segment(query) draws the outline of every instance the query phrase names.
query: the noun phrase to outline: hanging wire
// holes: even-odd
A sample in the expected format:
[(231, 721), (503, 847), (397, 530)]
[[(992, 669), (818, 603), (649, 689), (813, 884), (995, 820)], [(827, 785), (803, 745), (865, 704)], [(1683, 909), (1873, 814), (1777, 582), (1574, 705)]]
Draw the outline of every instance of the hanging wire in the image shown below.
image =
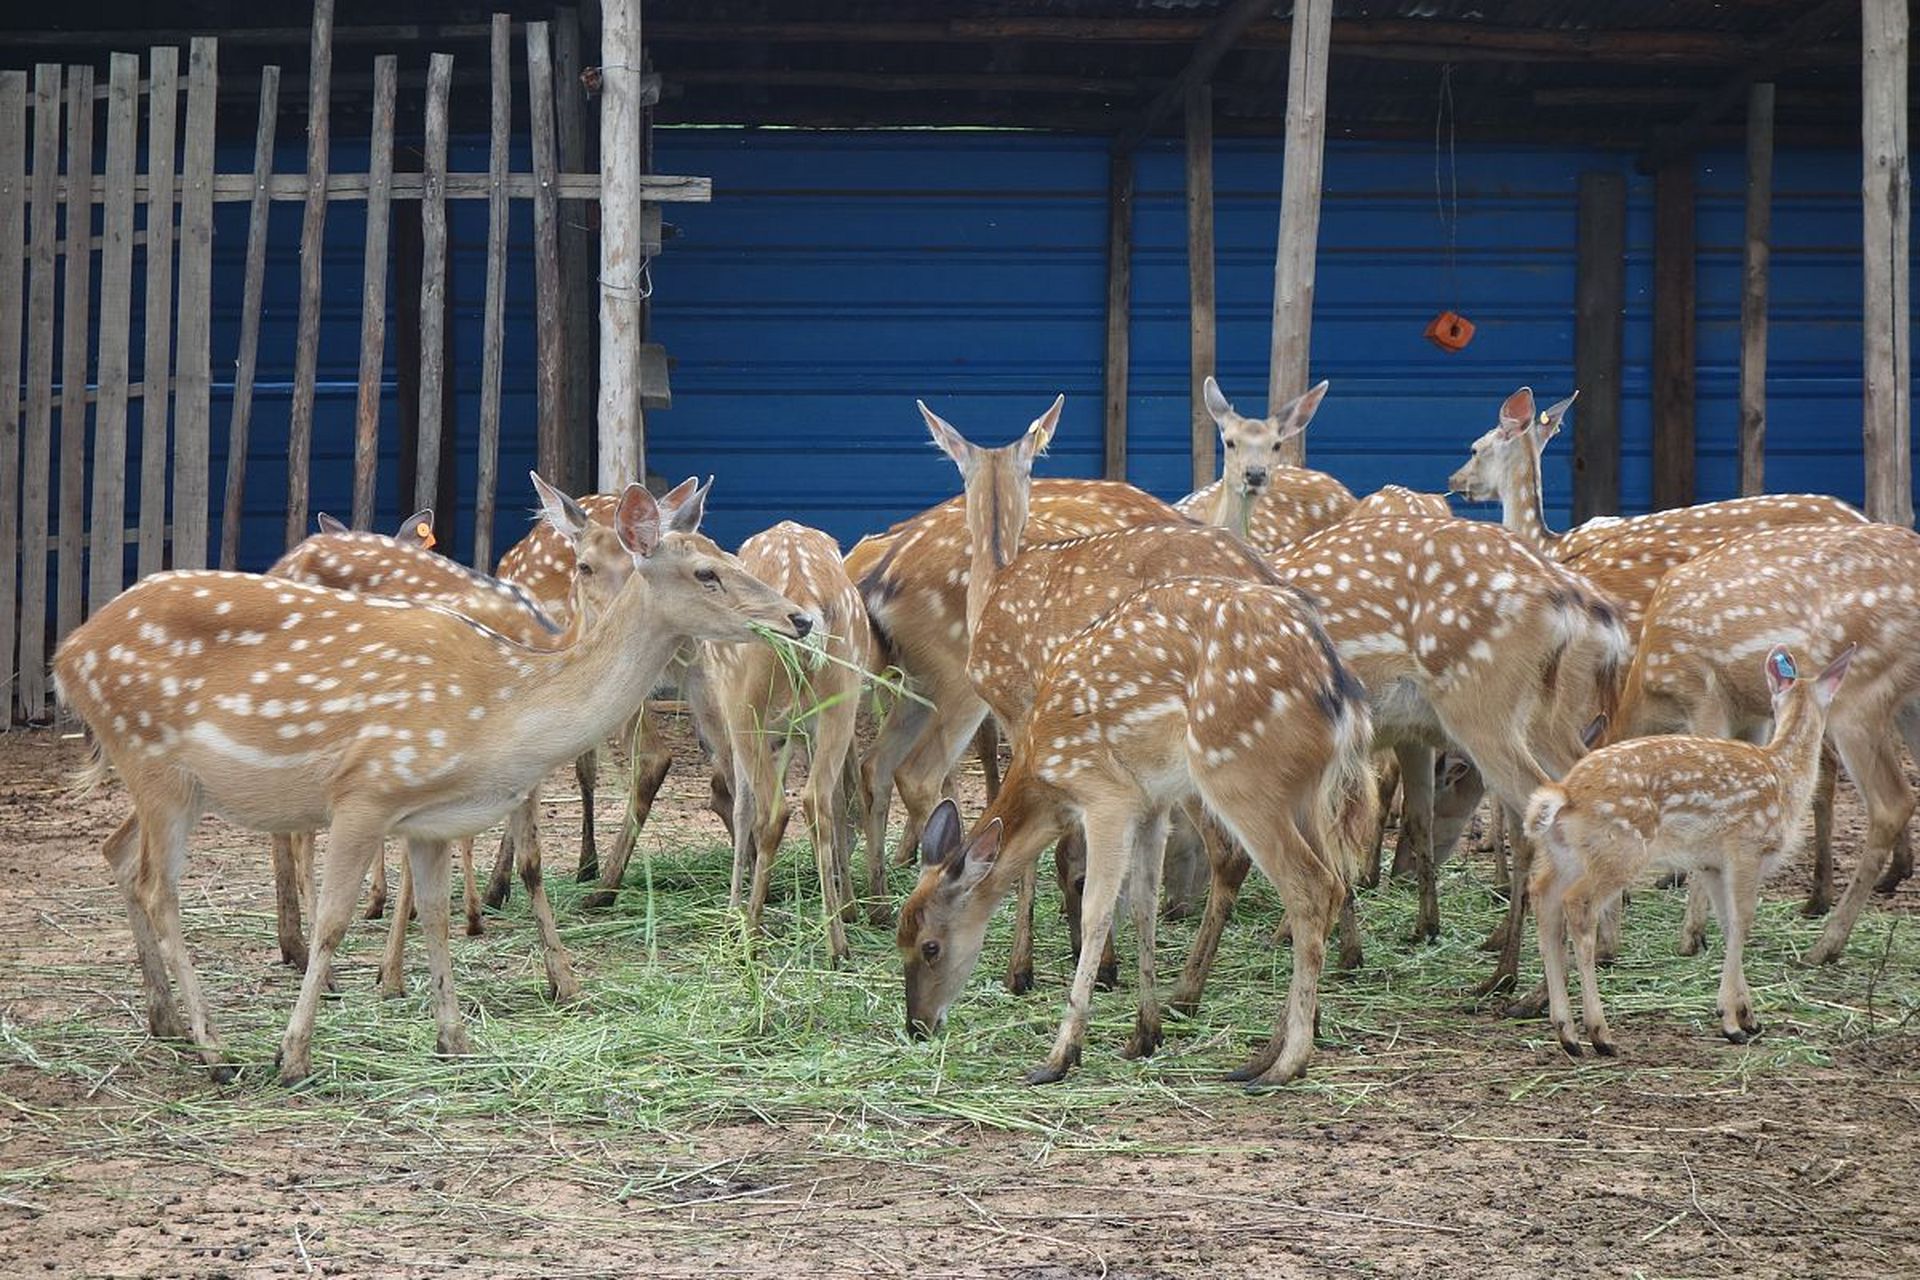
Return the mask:
[[(1449, 63), (1443, 65), (1436, 111), (1434, 166), (1436, 213), (1447, 242), (1447, 302), (1450, 309), (1457, 310), (1459, 302), (1457, 266), (1457, 241), (1459, 210), (1456, 140), (1456, 117), (1452, 84), (1453, 66)], [(1441, 158), (1443, 133), (1447, 163), (1447, 187), (1443, 189)]]

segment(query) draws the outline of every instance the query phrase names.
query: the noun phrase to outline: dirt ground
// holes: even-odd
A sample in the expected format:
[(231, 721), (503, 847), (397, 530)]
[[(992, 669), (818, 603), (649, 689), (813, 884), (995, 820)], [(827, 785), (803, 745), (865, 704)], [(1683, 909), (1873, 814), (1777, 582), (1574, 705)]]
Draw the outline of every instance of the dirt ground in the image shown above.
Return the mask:
[[(491, 1114), (436, 1117), (435, 1099), (401, 1095), (370, 1109), (252, 1079), (215, 1091), (172, 1050), (148, 1042), (99, 1075), (34, 1050), (32, 1029), (70, 1019), (132, 1037), (141, 1017), (130, 941), (97, 846), (125, 810), (117, 787), (80, 802), (63, 792), (81, 745), (43, 732), (0, 735), (0, 1270), (5, 1276), (671, 1276), (711, 1274), (989, 1276), (1414, 1275), (1492, 1280), (1561, 1271), (1618, 1276), (1920, 1275), (1914, 1186), (1920, 1173), (1920, 1037), (1882, 1015), (1867, 1033), (1782, 1058), (1720, 1043), (1698, 1009), (1630, 1019), (1622, 1063), (1567, 1062), (1544, 1034), (1483, 1012), (1450, 1014), (1369, 1048), (1365, 1089), (1294, 1088), (1257, 1097), (1205, 1080), (1166, 1092), (1164, 1105), (1057, 1133), (950, 1123), (896, 1135), (912, 1158), (868, 1156), (829, 1125), (732, 1122), (669, 1141), (603, 1117), (543, 1114), (537, 1098)], [(209, 820), (182, 895), (254, 921), (246, 932), (189, 930), (201, 970), (269, 971), (270, 884), (260, 847)], [(715, 837), (685, 739), (650, 832)], [(1850, 981), (1888, 1009), (1914, 1001), (1914, 973), (1876, 973), (1854, 953)], [(291, 1002), (285, 970), (223, 999)], [(1847, 793), (1840, 818), (1843, 875), (1857, 846), (1859, 813)], [(557, 781), (548, 806), (558, 826), (578, 811)], [(609, 833), (619, 817), (610, 773), (598, 810)], [(462, 992), (471, 1017), (490, 997)], [(523, 897), (506, 908), (524, 926)]]

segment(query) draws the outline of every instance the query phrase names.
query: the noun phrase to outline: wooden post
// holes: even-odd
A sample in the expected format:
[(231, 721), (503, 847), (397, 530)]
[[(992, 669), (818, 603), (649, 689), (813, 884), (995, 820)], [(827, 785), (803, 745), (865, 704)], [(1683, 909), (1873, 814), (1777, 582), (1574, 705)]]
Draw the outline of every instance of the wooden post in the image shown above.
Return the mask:
[(532, 163), (536, 183), (533, 214), (536, 305), (538, 468), (543, 477), (563, 475), (566, 451), (563, 376), (566, 367), (565, 324), (560, 295), (562, 284), (558, 239), (556, 189), (556, 129), (553, 69), (548, 29), (545, 23), (527, 24), (529, 78), (531, 103)]
[(175, 372), (176, 399), (173, 563), (176, 568), (203, 568), (207, 565), (210, 494), (211, 358), (210, 323), (213, 271), (213, 201), (218, 83), (216, 38), (195, 36), (190, 45), (180, 243), (179, 295), (180, 303)]
[(268, 184), (272, 174), (279, 91), (280, 68), (274, 64), (262, 67), (249, 229), (245, 260), (241, 325), (230, 424), (219, 565), (224, 570), (236, 570), (242, 528), (251, 410), (259, 341), (269, 208)]
[(1695, 250), (1693, 157), (1685, 155), (1661, 165), (1655, 181), (1653, 371), (1652, 504), (1655, 509), (1689, 505), (1695, 500)]
[(440, 469), (442, 412), (445, 370), (447, 229), (445, 198), (448, 128), (448, 100), (453, 60), (451, 54), (431, 54), (427, 94), (423, 167), (424, 187), (421, 202), (422, 248), (419, 415), (414, 504), (415, 508), (435, 506)]
[[(507, 14), (494, 14), (490, 34), (491, 94), (487, 263), (484, 300), (481, 387), (477, 457), (473, 566), (483, 572), (491, 568), (491, 541), (497, 494), (507, 235), (509, 206), (504, 184), (508, 174), (511, 119), (511, 20)], [(540, 110), (538, 85), (532, 87), (532, 110), (537, 120)], [(529, 60), (533, 58), (533, 26), (541, 26), (544, 44), (544, 24), (528, 24)]]
[(329, 122), (333, 0), (314, 0), (308, 105), (307, 188), (300, 251), (300, 292), (288, 448), (288, 494), (284, 544), (289, 547), (303, 539), (307, 532), (311, 446), (323, 274), (323, 252), (330, 132)]
[(1130, 274), (1134, 183), (1132, 153), (1116, 150), (1110, 152), (1109, 225), (1108, 229), (1104, 424), (1104, 476), (1114, 479), (1126, 480), (1128, 459), (1127, 404), (1130, 351)]
[(62, 308), (57, 606), (57, 636), (63, 638), (83, 619), (83, 569), (86, 546), (85, 523), (87, 436), (86, 394), (90, 342), (91, 209), (94, 184), (93, 161), (94, 74), (90, 66), (69, 66), (67, 76), (66, 210), (64, 224), (67, 244)]
[(367, 232), (364, 244), (361, 339), (356, 409), (355, 458), (352, 522), (355, 529), (371, 530), (375, 506), (375, 478), (378, 464), (381, 393), (385, 361), (386, 294), (397, 71), (397, 57), (383, 54), (375, 58), (373, 118), (371, 128)]
[[(128, 398), (134, 211), (139, 65), (138, 55), (117, 53), (110, 55), (102, 239), (97, 402), (92, 457), (92, 487), (88, 597), (90, 611), (97, 611), (123, 589), (125, 556), (126, 434)], [(84, 395), (84, 388), (65, 387), (62, 396)]]
[(598, 489), (613, 493), (629, 481), (645, 478), (644, 426), (640, 404), (640, 272), (643, 259), (640, 200), (642, 49), (640, 0), (602, 0), (601, 201), (599, 436)]
[(163, 568), (166, 532), (172, 320), (175, 144), (178, 101), (178, 49), (168, 44), (151, 48), (148, 147), (148, 211), (146, 233), (145, 346), (142, 369), (141, 458), (137, 576), (144, 577)]
[[(1332, 0), (1296, 0), (1291, 33), (1285, 147), (1275, 280), (1267, 410), (1271, 415), (1309, 386), (1310, 346), (1322, 180)], [(1305, 433), (1282, 444), (1281, 461), (1297, 465), (1305, 461)]]
[(1863, 0), (1863, 83), (1864, 437), (1866, 511), (1872, 519), (1911, 527), (1914, 518), (1911, 468), (1910, 339), (1910, 176), (1908, 150), (1908, 87), (1909, 19), (1907, 0)]
[(15, 688), (13, 681), (16, 626), (45, 633), (45, 614), (15, 613), (16, 558), (19, 547), (18, 499), (23, 490), (17, 464), (20, 457), (22, 313), (21, 308), (25, 243), (26, 74), (22, 71), (0, 71), (0, 436), (0, 733), (10, 727)]
[[(597, 334), (594, 283), (598, 257), (594, 225), (600, 211), (596, 202), (573, 200), (559, 203), (559, 247), (561, 262), (561, 293), (565, 322), (564, 424), (560, 446), (562, 474), (550, 479), (573, 494), (586, 491), (595, 479), (594, 422), (596, 400), (594, 340)], [(598, 165), (597, 157), (590, 156), (584, 90), (579, 78), (585, 64), (579, 10), (574, 6), (557, 7), (552, 25), (555, 128), (561, 172), (582, 173)]]
[[(42, 63), (35, 68), (33, 91), (33, 150), (30, 201), (31, 268), (26, 319), (27, 341), (25, 441), (22, 486), (20, 678), (19, 699), (23, 716), (31, 722), (45, 717), (48, 688), (46, 665), (48, 534), (53, 449), (51, 416), (55, 318), (56, 182), (59, 168), (61, 67)], [(4, 263), (0, 261), (0, 281), (11, 281)], [(0, 286), (0, 295), (18, 297), (17, 293)]]
[(1189, 91), (1185, 104), (1186, 192), (1190, 310), (1191, 487), (1196, 490), (1211, 482), (1215, 476), (1217, 428), (1204, 402), (1203, 385), (1206, 377), (1216, 372), (1217, 354), (1213, 162), (1212, 149), (1212, 97), (1210, 87), (1202, 83)]
[(1621, 388), (1625, 287), (1626, 182), (1619, 174), (1587, 171), (1579, 179), (1575, 336), (1575, 381), (1580, 397), (1574, 419), (1573, 446), (1573, 520), (1576, 525), (1596, 516), (1618, 513), (1621, 430)]
[(1748, 102), (1746, 151), (1745, 236), (1741, 317), (1740, 440), (1740, 480), (1742, 496), (1764, 492), (1765, 416), (1775, 85), (1766, 83), (1751, 86)]

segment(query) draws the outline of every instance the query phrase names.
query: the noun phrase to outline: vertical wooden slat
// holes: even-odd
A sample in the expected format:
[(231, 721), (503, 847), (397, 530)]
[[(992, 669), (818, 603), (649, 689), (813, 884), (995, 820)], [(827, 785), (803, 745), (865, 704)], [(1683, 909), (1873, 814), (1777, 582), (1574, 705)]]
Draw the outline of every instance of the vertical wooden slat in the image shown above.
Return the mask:
[[(1296, 0), (1291, 35), (1283, 179), (1276, 259), (1267, 410), (1271, 413), (1307, 390), (1323, 166), (1332, 0)], [(1303, 432), (1282, 444), (1280, 460), (1296, 465), (1304, 461), (1306, 436)]]
[(398, 58), (384, 54), (375, 59), (373, 111), (363, 277), (361, 339), (356, 420), (353, 527), (364, 530), (372, 527), (379, 448), (378, 438), (385, 353), (386, 291), (393, 160), (393, 141)]
[[(494, 14), (490, 31), (491, 87), (487, 262), (483, 314), (482, 374), (477, 455), (473, 567), (484, 571), (491, 567), (491, 540), (497, 491), (508, 206), (505, 188), (511, 118), (511, 29), (508, 15)], [(528, 24), (529, 60), (533, 58), (534, 28), (539, 27), (541, 44), (545, 42), (545, 24)], [(534, 86), (533, 112), (537, 121), (539, 113), (538, 84)], [(544, 318), (536, 340), (543, 346), (546, 340)]]
[(100, 293), (98, 388), (92, 456), (93, 476), (90, 528), (89, 608), (96, 611), (123, 589), (125, 572), (126, 434), (129, 372), (133, 238), (139, 63), (138, 55), (114, 53), (110, 59)]
[(418, 484), (417, 466), (419, 418), (422, 256), (420, 207), (416, 201), (405, 201), (399, 207), (392, 228), (393, 254), (394, 368), (398, 437), (393, 504), (404, 512), (414, 510), (413, 502)]
[(1185, 104), (1187, 247), (1189, 274), (1191, 470), (1191, 485), (1195, 490), (1211, 482), (1215, 475), (1217, 427), (1204, 403), (1203, 381), (1215, 372), (1217, 355), (1213, 154), (1213, 108), (1211, 87), (1202, 83), (1189, 90)]
[[(599, 212), (596, 201), (561, 201), (559, 212), (562, 305), (565, 318), (565, 423), (560, 449), (562, 474), (551, 478), (571, 493), (586, 491), (594, 479), (594, 418), (596, 399), (595, 323), (597, 250), (594, 224)], [(562, 172), (586, 172), (598, 162), (590, 158), (584, 90), (579, 78), (585, 64), (579, 9), (571, 5), (556, 8), (552, 26), (555, 132)]]
[[(60, 159), (60, 66), (42, 63), (35, 68), (33, 92), (34, 138), (30, 197), (31, 225), (31, 268), (27, 310), (27, 359), (25, 439), (22, 488), (20, 676), (19, 691), (22, 714), (31, 722), (45, 717), (47, 696), (46, 645), (49, 511), (53, 453), (51, 413), (55, 322), (57, 207), (55, 196)], [(0, 287), (0, 295), (18, 297), (15, 293)], [(17, 279), (0, 273), (0, 281)]]
[(179, 310), (175, 372), (176, 398), (173, 507), (174, 517), (173, 562), (176, 568), (203, 568), (207, 565), (210, 493), (211, 350), (210, 325), (212, 294), (213, 190), (218, 82), (216, 39), (196, 36), (190, 46), (180, 233)]
[(1626, 182), (1619, 174), (1595, 171), (1580, 175), (1578, 202), (1575, 338), (1575, 378), (1580, 397), (1573, 421), (1573, 520), (1577, 524), (1596, 516), (1618, 513), (1619, 497), (1621, 380), (1625, 297)]
[(44, 633), (44, 614), (16, 613), (16, 567), (19, 542), (21, 363), (26, 132), (26, 74), (22, 71), (0, 71), (0, 732), (9, 728), (16, 687), (13, 679), (16, 625), (23, 621), (27, 629)]
[(561, 308), (561, 281), (555, 189), (556, 151), (553, 74), (546, 23), (529, 23), (527, 28), (532, 140), (532, 163), (536, 183), (534, 206), (537, 354), (538, 467), (543, 476), (559, 476), (563, 472), (565, 407), (562, 380), (566, 365), (565, 322)]
[(420, 404), (414, 502), (416, 508), (434, 505), (440, 469), (442, 412), (445, 368), (445, 291), (447, 236), (445, 198), (448, 128), (448, 98), (453, 59), (450, 54), (431, 54), (427, 89), (423, 189), (421, 204), (422, 242)]
[(253, 172), (253, 189), (244, 273), (241, 325), (230, 423), (219, 563), (224, 570), (237, 569), (244, 510), (244, 496), (249, 449), (250, 422), (259, 342), (270, 204), (268, 184), (272, 175), (281, 68), (273, 64), (262, 67)]
[(94, 78), (91, 66), (71, 66), (67, 72), (66, 214), (64, 223), (67, 246), (62, 307), (57, 618), (57, 636), (64, 638), (83, 618), (83, 576), (86, 551), (85, 523), (87, 434), (87, 390), (90, 331), (89, 319), (92, 231)]
[(1695, 211), (1693, 157), (1685, 154), (1660, 166), (1655, 181), (1653, 432), (1652, 437), (1652, 498), (1655, 509), (1691, 505), (1695, 491)]
[(1126, 479), (1128, 454), (1127, 402), (1130, 355), (1130, 292), (1133, 200), (1134, 196), (1133, 158), (1130, 152), (1114, 150), (1109, 155), (1109, 225), (1108, 230), (1104, 417), (1104, 475), (1111, 479)]
[(600, 301), (599, 445), (598, 486), (602, 492), (614, 492), (630, 480), (645, 479), (645, 450), (640, 402), (640, 274), (643, 256), (638, 181), (641, 164), (641, 89), (643, 53), (640, 0), (602, 0), (601, 172), (602, 180), (602, 227), (598, 293)]
[(323, 271), (322, 259), (327, 198), (325, 190), (328, 171), (331, 51), (334, 0), (315, 0), (311, 40), (308, 112), (307, 189), (302, 227), (300, 293), (288, 450), (288, 503), (284, 542), (289, 548), (305, 536), (309, 503), (310, 462)]
[(1750, 85), (1747, 116), (1745, 234), (1741, 320), (1740, 424), (1740, 483), (1743, 496), (1764, 492), (1765, 416), (1775, 86), (1770, 83)]
[(1864, 333), (1863, 444), (1866, 475), (1866, 511), (1873, 519), (1911, 527), (1914, 515), (1911, 461), (1910, 336), (1910, 217), (1911, 183), (1908, 148), (1909, 10), (1907, 0), (1865, 0), (1863, 7), (1863, 247)]
[(165, 549), (172, 323), (174, 191), (178, 66), (178, 49), (165, 45), (151, 48), (147, 170), (149, 175), (146, 256), (141, 454), (137, 575), (143, 577), (162, 568)]

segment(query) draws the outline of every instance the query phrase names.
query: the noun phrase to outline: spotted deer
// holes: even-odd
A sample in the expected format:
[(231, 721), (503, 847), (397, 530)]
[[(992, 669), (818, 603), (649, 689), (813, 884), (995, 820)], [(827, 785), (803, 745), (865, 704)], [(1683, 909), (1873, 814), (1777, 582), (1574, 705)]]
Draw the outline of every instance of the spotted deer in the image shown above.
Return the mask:
[(1358, 500), (1344, 518), (1350, 520), (1411, 516), (1441, 519), (1451, 518), (1454, 514), (1444, 495), (1413, 490), (1396, 484), (1389, 484)]
[[(726, 732), (714, 746), (722, 758), (719, 769), (730, 781), (735, 856), (729, 906), (740, 908), (743, 877), (749, 881), (745, 911), (751, 930), (759, 932), (773, 864), (789, 815), (784, 793), (788, 748), (796, 737), (804, 741), (808, 760), (803, 806), (819, 874), (831, 957), (836, 964), (849, 958), (842, 908), (852, 908), (850, 861), (853, 821), (841, 783), (851, 757), (863, 673), (873, 670), (874, 646), (861, 597), (843, 568), (838, 544), (822, 531), (786, 521), (744, 540), (737, 554), (742, 567), (814, 616), (824, 636), (824, 652), (848, 666), (826, 662), (797, 673), (764, 644), (702, 644), (697, 659), (705, 674), (704, 688)], [(867, 850), (870, 885), (883, 874), (883, 849)]]
[(1337, 479), (1322, 472), (1278, 462), (1280, 444), (1306, 430), (1329, 385), (1323, 381), (1264, 420), (1236, 414), (1211, 376), (1204, 385), (1205, 403), (1221, 432), (1225, 455), (1222, 478), (1176, 502), (1176, 509), (1193, 519), (1233, 529), (1259, 551), (1275, 551), (1344, 518), (1355, 504), (1354, 496)]
[[(1616, 717), (1615, 741), (1677, 731), (1712, 737), (1761, 737), (1774, 713), (1769, 691), (1754, 660), (1780, 642), (1815, 661), (1855, 644), (1849, 679), (1826, 720), (1826, 739), (1863, 797), (1869, 822), (1859, 865), (1806, 960), (1815, 964), (1837, 960), (1876, 881), (1888, 889), (1911, 869), (1895, 865), (1886, 880), (1879, 879), (1914, 810), (1914, 799), (1899, 760), (1899, 740), (1920, 756), (1920, 533), (1887, 524), (1803, 526), (1767, 531), (1731, 541), (1669, 572), (1653, 596)], [(1697, 950), (1704, 921), (1696, 900), (1683, 939), (1683, 950)]]
[(559, 764), (578, 755), (633, 713), (675, 649), (689, 639), (747, 639), (753, 623), (804, 636), (812, 620), (695, 535), (662, 531), (659, 509), (644, 489), (632, 485), (622, 499), (614, 527), (635, 568), (600, 620), (567, 649), (531, 650), (452, 610), (244, 574), (187, 571), (152, 575), (123, 593), (68, 636), (54, 656), (56, 687), (66, 706), (88, 726), (100, 756), (92, 780), (117, 771), (131, 795), (135, 814), (108, 840), (104, 852), (123, 892), (145, 982), (149, 1024), (156, 1035), (179, 1036), (182, 1027), (166, 978), (177, 982), (191, 1038), (218, 1079), (230, 1078), (180, 927), (178, 889), (190, 833), (206, 808), (246, 828), (277, 833), (328, 827), (329, 843), (309, 964), (280, 1051), (280, 1078), (290, 1084), (309, 1074), (312, 1024), (361, 884), (386, 835), (406, 837), (428, 955), (439, 1049), (460, 1054), (469, 1045), (455, 999), (448, 941), (448, 843), (496, 822)]
[(1724, 1037), (1741, 1044), (1760, 1031), (1742, 965), (1743, 946), (1751, 928), (1760, 884), (1794, 853), (1811, 800), (1830, 708), (1857, 650), (1850, 644), (1812, 682), (1801, 681), (1787, 647), (1775, 644), (1761, 664), (1768, 690), (1773, 731), (1764, 746), (1703, 737), (1665, 736), (1614, 744), (1582, 759), (1561, 782), (1540, 787), (1526, 809), (1525, 829), (1545, 855), (1534, 862), (1531, 884), (1552, 1025), (1565, 1052), (1577, 1058), (1581, 1051), (1570, 1008), (1565, 969), (1569, 935), (1579, 969), (1585, 1030), (1595, 1052), (1609, 1057), (1617, 1053), (1601, 1003), (1595, 970), (1597, 919), (1649, 867), (1687, 870), (1690, 884), (1709, 897), (1727, 940), (1717, 1003)]
[[(1286, 587), (1204, 578), (1178, 578), (1136, 591), (1056, 650), (1043, 675), (998, 796), (965, 839), (950, 801), (937, 808), (922, 839), (922, 876), (902, 909), (896, 937), (905, 976), (907, 1029), (916, 1036), (937, 1032), (979, 958), (989, 918), (1052, 842), (1073, 825), (1085, 827), (1088, 853), (1083, 925), (1092, 934), (1108, 930), (1123, 882), (1131, 881), (1132, 914), (1139, 937), (1138, 1012), (1126, 1055), (1150, 1055), (1163, 1040), (1154, 964), (1157, 885), (1171, 808), (1193, 798), (1230, 831), (1276, 886), (1295, 925), (1293, 971), (1285, 1012), (1267, 1045), (1231, 1077), (1266, 1086), (1301, 1077), (1311, 1055), (1326, 937), (1347, 895), (1353, 862), (1372, 819), (1373, 781), (1366, 767), (1371, 732), (1365, 693), (1334, 651), (1309, 604)], [(1089, 946), (1079, 956), (1066, 1014), (1051, 1052), (1026, 1078), (1034, 1084), (1060, 1080), (1081, 1056), (1098, 959)]]
[[(1238, 536), (1225, 528), (1182, 521), (1140, 524), (1051, 543), (1027, 541), (1033, 461), (1051, 441), (1065, 398), (1061, 397), (1014, 443), (997, 448), (978, 447), (922, 403), (919, 407), (933, 439), (960, 470), (969, 542), (966, 673), (976, 693), (1008, 734), (1016, 733), (1032, 709), (1040, 680), (1052, 652), (1131, 592), (1158, 581), (1195, 575), (1278, 585), (1278, 578)], [(1031, 988), (1033, 967), (1032, 911), (1035, 887), (1031, 876), (1021, 883), (1007, 986), (1018, 993)], [(1072, 946), (1077, 954), (1086, 939), (1076, 900), (1085, 847), (1072, 830), (1054, 857), (1065, 897)], [(1095, 976), (1108, 985), (1118, 974), (1109, 936), (1096, 935), (1106, 949)], [(1190, 815), (1203, 838), (1210, 833), (1195, 815)]]

